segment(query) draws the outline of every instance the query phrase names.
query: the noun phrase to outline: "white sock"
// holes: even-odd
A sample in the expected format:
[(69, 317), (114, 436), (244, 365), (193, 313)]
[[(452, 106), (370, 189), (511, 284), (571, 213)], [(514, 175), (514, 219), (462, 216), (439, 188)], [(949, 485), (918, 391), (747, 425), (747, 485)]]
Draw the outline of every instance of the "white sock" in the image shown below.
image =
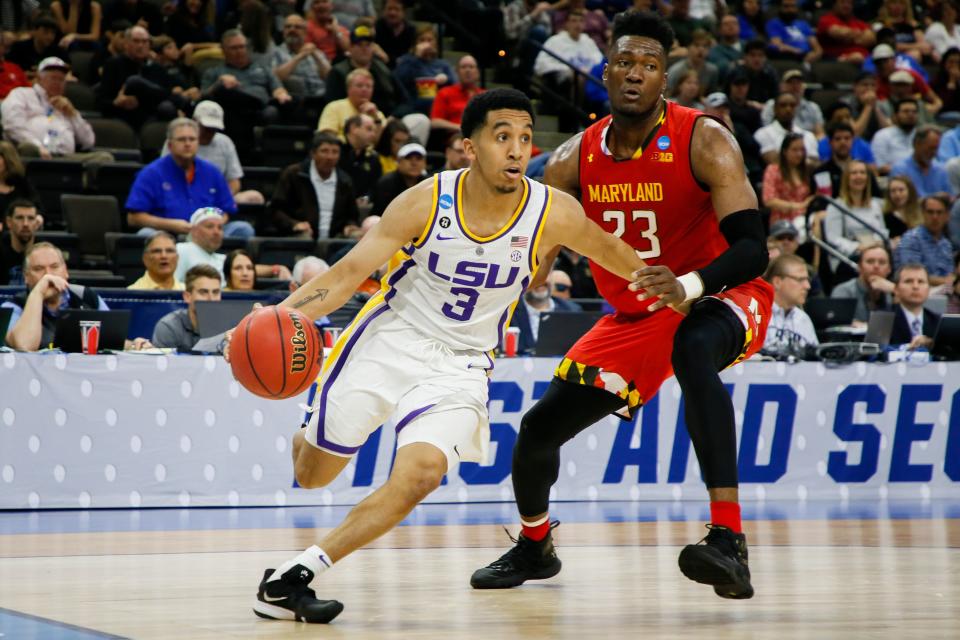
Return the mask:
[(278, 567), (271, 576), (270, 580), (279, 579), (284, 573), (297, 564), (303, 565), (313, 572), (315, 577), (333, 566), (333, 562), (325, 552), (317, 546), (315, 544), (292, 559), (285, 562)]
[(549, 518), (549, 514), (534, 521), (528, 521), (521, 517), (520, 521), (521, 521), (522, 526), (530, 527), (531, 528), (539, 526), (546, 522)]

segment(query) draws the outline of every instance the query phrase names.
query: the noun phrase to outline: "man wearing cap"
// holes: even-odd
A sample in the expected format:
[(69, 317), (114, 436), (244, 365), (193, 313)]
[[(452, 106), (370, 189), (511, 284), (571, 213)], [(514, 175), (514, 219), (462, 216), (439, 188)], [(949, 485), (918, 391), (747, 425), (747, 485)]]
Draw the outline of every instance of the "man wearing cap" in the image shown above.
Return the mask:
[(752, 136), (762, 125), (760, 114), (764, 104), (750, 99), (750, 78), (744, 66), (741, 65), (733, 68), (728, 77), (728, 104), (731, 118), (735, 122), (741, 122), (749, 131)]
[(39, 64), (36, 84), (31, 87), (22, 87), (12, 90), (0, 107), (4, 137), (16, 144), (21, 155), (48, 159), (54, 157), (73, 160), (106, 163), (113, 161), (113, 156), (107, 152), (77, 152), (78, 148), (92, 148), (96, 140), (92, 127), (83, 118), (64, 93), (69, 66), (60, 58), (49, 57)]
[(816, 138), (812, 133), (797, 126), (794, 121), (794, 116), (798, 103), (796, 96), (791, 92), (783, 92), (776, 99), (774, 106), (774, 119), (772, 123), (759, 129), (754, 136), (759, 145), (764, 162), (768, 164), (772, 164), (778, 161), (781, 143), (788, 132), (792, 132), (802, 136), (807, 154), (807, 162), (816, 162), (819, 158), (818, 146)]
[(5, 59), (7, 48), (7, 36), (2, 32), (0, 32), (0, 100), (4, 99), (14, 88), (21, 87), (29, 87), (30, 83), (22, 69), (15, 63)]
[(281, 235), (296, 236), (304, 238), (324, 239), (340, 237), (355, 237), (359, 232), (359, 217), (355, 192), (349, 175), (337, 166), (341, 151), (340, 140), (330, 132), (320, 131), (315, 134), (311, 142), (310, 156), (304, 160), (286, 167), (279, 177), (270, 205), (274, 223)]
[(766, 22), (765, 29), (769, 41), (768, 50), (772, 58), (789, 59), (810, 63), (820, 59), (823, 55), (823, 51), (810, 24), (799, 15), (798, 0), (781, 0), (778, 15)]
[[(190, 232), (190, 217), (198, 208), (215, 207), (225, 212), (236, 213), (236, 205), (223, 174), (212, 164), (196, 157), (199, 139), (199, 126), (193, 119), (177, 118), (167, 126), (167, 144), (169, 155), (161, 157), (144, 167), (136, 176), (125, 205), (128, 225), (141, 229), (140, 234), (150, 235), (156, 230), (163, 230), (175, 234)], [(254, 228), (246, 221), (232, 221), (225, 226), (227, 235), (235, 237), (250, 237), (254, 235)]]
[[(206, 100), (196, 105), (192, 118), (199, 126), (197, 157), (214, 165), (223, 175), (236, 204), (264, 204), (265, 198), (259, 191), (253, 190), (241, 191), (241, 179), (244, 175), (234, 142), (222, 132), (224, 128), (224, 111), (218, 103)], [(170, 146), (165, 144), (160, 155), (167, 156), (170, 152)]]
[(866, 58), (875, 42), (875, 34), (869, 25), (856, 17), (853, 13), (854, 0), (834, 0), (832, 9), (821, 17), (817, 26), (817, 33), (823, 49), (824, 58), (860, 63)]
[(283, 43), (274, 49), (270, 57), (270, 65), (275, 75), (288, 89), (294, 96), (317, 98), (324, 96), (326, 91), (325, 81), (331, 69), (331, 64), (325, 53), (313, 43), (306, 41), (307, 23), (303, 17), (297, 14), (291, 14), (284, 19), (283, 28)]
[(877, 76), (877, 97), (882, 100), (892, 95), (892, 84), (896, 82), (910, 85), (909, 89), (904, 88), (901, 93), (901, 98), (907, 95), (920, 96), (927, 105), (930, 115), (935, 115), (942, 106), (942, 102), (926, 81), (915, 71), (909, 67), (904, 68), (897, 63), (895, 51), (890, 45), (882, 44), (873, 48), (872, 59), (876, 66)]
[(918, 98), (913, 89), (914, 78), (908, 70), (898, 69), (891, 73), (888, 79), (889, 87), (889, 93), (887, 97), (877, 102), (877, 108), (879, 113), (888, 118), (892, 118), (895, 106), (902, 100), (909, 98), (917, 98), (918, 114), (917, 121), (918, 125), (935, 123), (935, 118), (931, 113), (926, 102)]
[(373, 101), (383, 113), (390, 114), (402, 103), (407, 101), (409, 97), (393, 76), (389, 67), (374, 55), (374, 30), (365, 24), (355, 25), (349, 36), (349, 56), (334, 65), (326, 79), (326, 96), (328, 100), (334, 101), (349, 97), (348, 77), (357, 69), (363, 69), (369, 72), (372, 80), (372, 94), (366, 99)]
[(894, 164), (908, 157), (912, 152), (918, 116), (918, 101), (914, 98), (907, 98), (897, 103), (892, 119), (893, 124), (878, 131), (874, 136), (871, 142), (871, 147), (877, 164), (878, 172), (882, 175), (886, 175)]
[(853, 322), (865, 325), (869, 320), (870, 313), (875, 310), (889, 310), (893, 309), (892, 296), (895, 286), (889, 279), (891, 272), (891, 261), (889, 253), (882, 243), (876, 243), (866, 247), (859, 253), (859, 276), (836, 285), (829, 296), (835, 298), (850, 298), (858, 300)]
[[(824, 118), (820, 107), (816, 103), (805, 98), (805, 85), (803, 77), (803, 72), (798, 69), (790, 69), (783, 74), (780, 86), (781, 92), (793, 93), (798, 102), (794, 117), (795, 125), (814, 134), (818, 139), (824, 136)], [(761, 114), (761, 119), (764, 125), (770, 124), (773, 120), (774, 100), (768, 100)]]
[(860, 72), (855, 80), (852, 93), (838, 99), (850, 107), (855, 135), (871, 141), (877, 131), (891, 124), (890, 118), (882, 114), (877, 107), (879, 101), (876, 93), (877, 81), (875, 73), (867, 72)]
[(750, 84), (748, 95), (749, 100), (757, 102), (762, 105), (768, 100), (775, 98), (779, 91), (778, 74), (769, 63), (766, 53), (766, 43), (762, 40), (756, 39), (745, 43), (743, 62), (740, 68), (745, 72)]
[(67, 60), (67, 52), (56, 43), (57, 23), (50, 14), (43, 13), (37, 16), (32, 22), (31, 37), (11, 44), (6, 59), (16, 64), (27, 73), (28, 77), (32, 77), (41, 61), (47, 58), (54, 57)]
[(894, 164), (890, 171), (890, 176), (906, 176), (910, 178), (916, 188), (919, 197), (923, 197), (939, 193), (957, 195), (950, 183), (946, 169), (935, 159), (939, 147), (941, 136), (940, 129), (934, 125), (924, 125), (917, 127), (913, 142), (913, 154)]
[(382, 215), (388, 204), (401, 193), (417, 184), (427, 177), (426, 170), (426, 149), (418, 143), (413, 142), (405, 145), (399, 149), (397, 170), (386, 174), (378, 181), (372, 196), (373, 204), (371, 215)]

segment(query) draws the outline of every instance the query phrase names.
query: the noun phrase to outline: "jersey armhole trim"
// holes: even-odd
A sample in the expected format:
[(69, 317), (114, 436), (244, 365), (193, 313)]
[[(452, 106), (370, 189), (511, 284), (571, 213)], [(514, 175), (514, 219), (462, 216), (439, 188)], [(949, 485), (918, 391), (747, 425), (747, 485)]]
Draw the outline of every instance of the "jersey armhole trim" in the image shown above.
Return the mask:
[(537, 223), (534, 229), (533, 240), (529, 255), (529, 264), (531, 276), (535, 274), (540, 265), (538, 258), (538, 251), (543, 231), (546, 225), (547, 218), (550, 212), (553, 196), (553, 191), (551, 187), (543, 185), (546, 192), (543, 206), (539, 215)]
[(439, 173), (434, 176), (433, 194), (430, 214), (422, 232), (420, 236), (412, 243), (414, 248), (420, 248), (428, 239), (436, 220), (439, 206), (439, 195), (440, 175)]

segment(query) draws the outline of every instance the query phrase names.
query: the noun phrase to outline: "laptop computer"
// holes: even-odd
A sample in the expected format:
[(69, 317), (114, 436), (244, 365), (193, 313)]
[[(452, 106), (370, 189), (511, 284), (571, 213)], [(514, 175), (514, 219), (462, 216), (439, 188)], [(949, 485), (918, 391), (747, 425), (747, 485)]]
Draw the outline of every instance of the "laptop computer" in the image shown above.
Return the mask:
[(541, 314), (538, 336), (535, 351), (536, 356), (555, 356), (564, 355), (576, 341), (586, 333), (604, 314), (600, 312), (568, 312), (554, 311)]
[(932, 351), (932, 355), (940, 359), (955, 360), (960, 360), (960, 315), (956, 314), (944, 314), (940, 319), (934, 337), (934, 343)]
[(255, 300), (222, 300), (218, 301), (196, 301), (195, 306), (199, 335), (203, 338), (214, 336), (224, 332), (234, 327), (252, 310)]
[(853, 321), (856, 310), (857, 300), (853, 298), (811, 298), (806, 301), (804, 308), (817, 330), (840, 325), (848, 325)]
[(881, 348), (889, 345), (895, 318), (896, 312), (890, 311), (874, 310), (870, 315), (866, 333), (862, 342), (878, 344)]
[(4, 308), (0, 307), (0, 347), (7, 346), (5, 341), (6, 335), (10, 328), (10, 322), (13, 310), (10, 308)]
[(57, 320), (55, 328), (54, 347), (58, 348), (67, 353), (82, 353), (80, 321), (97, 320), (101, 322), (100, 334), (98, 347), (100, 351), (109, 350), (123, 351), (129, 327), (131, 314), (130, 310), (114, 310), (110, 311), (90, 310), (74, 310), (65, 311)]

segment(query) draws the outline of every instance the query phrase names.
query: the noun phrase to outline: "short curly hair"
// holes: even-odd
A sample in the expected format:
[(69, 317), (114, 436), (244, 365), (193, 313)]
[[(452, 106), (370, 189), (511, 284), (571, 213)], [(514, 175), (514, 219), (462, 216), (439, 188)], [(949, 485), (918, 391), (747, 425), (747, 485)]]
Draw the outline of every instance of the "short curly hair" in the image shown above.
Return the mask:
[(613, 22), (611, 47), (623, 36), (634, 36), (650, 38), (659, 42), (663, 47), (664, 55), (668, 55), (675, 39), (674, 31), (668, 22), (656, 13), (648, 11), (626, 11), (617, 15)]

